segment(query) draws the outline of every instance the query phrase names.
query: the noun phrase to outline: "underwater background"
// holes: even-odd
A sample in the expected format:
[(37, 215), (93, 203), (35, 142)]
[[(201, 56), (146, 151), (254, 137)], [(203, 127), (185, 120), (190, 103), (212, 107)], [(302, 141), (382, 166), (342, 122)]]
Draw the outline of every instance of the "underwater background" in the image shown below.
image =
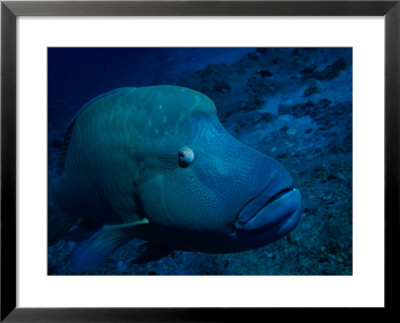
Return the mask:
[(101, 275), (352, 275), (352, 48), (48, 48), (48, 171), (49, 181), (56, 177), (56, 161), (63, 145), (64, 133), (70, 121), (85, 103), (99, 94), (121, 87), (137, 87), (163, 84), (184, 86), (201, 92), (210, 97), (216, 105), (219, 118), (226, 129), (239, 140), (281, 162), (290, 172), (303, 197), (302, 219), (296, 228), (285, 237), (262, 248), (238, 253), (212, 255), (199, 252), (175, 251), (165, 258), (145, 264), (132, 264), (137, 248), (144, 242), (138, 239), (130, 241), (108, 257), (98, 269), (82, 272), (73, 272), (69, 263), (76, 243), (61, 241), (48, 248), (48, 275), (74, 275), (78, 274)]

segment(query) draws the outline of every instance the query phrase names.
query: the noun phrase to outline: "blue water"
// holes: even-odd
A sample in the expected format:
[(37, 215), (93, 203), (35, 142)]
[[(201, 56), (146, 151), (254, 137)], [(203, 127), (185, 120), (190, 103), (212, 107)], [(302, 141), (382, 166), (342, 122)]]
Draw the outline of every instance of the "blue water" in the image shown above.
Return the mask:
[(120, 87), (170, 84), (188, 87), (208, 95), (216, 104), (219, 118), (230, 133), (244, 143), (280, 161), (290, 172), (303, 196), (302, 220), (295, 230), (280, 240), (259, 249), (238, 253), (215, 255), (197, 252), (176, 251), (163, 259), (142, 265), (131, 264), (131, 261), (141, 241), (135, 240), (120, 248), (105, 261), (97, 270), (77, 273), (71, 270), (70, 259), (76, 243), (61, 241), (49, 248), (49, 275), (82, 274), (117, 275), (352, 275), (352, 48), (87, 48), (49, 48), (48, 53), (48, 106), (49, 180), (56, 176), (55, 164), (61, 149), (65, 131), (71, 119), (87, 101), (100, 94)]

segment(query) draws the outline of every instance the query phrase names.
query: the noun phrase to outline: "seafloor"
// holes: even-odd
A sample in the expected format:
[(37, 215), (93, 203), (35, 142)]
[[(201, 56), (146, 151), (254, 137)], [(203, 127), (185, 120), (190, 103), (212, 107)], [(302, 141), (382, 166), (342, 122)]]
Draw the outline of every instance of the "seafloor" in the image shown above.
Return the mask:
[(303, 218), (295, 230), (285, 237), (262, 248), (245, 252), (215, 255), (198, 252), (175, 251), (170, 255), (160, 260), (141, 265), (131, 263), (142, 241), (134, 240), (118, 249), (95, 271), (73, 272), (70, 266), (70, 258), (76, 243), (61, 241), (48, 249), (48, 274), (53, 275), (87, 274), (94, 275), (352, 275), (352, 48), (249, 48), (127, 49), (61, 49), (49, 49), (48, 135), (49, 153), (49, 180), (55, 177), (55, 161), (62, 146), (64, 132), (70, 119), (84, 103), (97, 95), (119, 87), (170, 84), (184, 86), (203, 92), (215, 102), (220, 120), (230, 133), (244, 143), (278, 160), (286, 166), (303, 196)]

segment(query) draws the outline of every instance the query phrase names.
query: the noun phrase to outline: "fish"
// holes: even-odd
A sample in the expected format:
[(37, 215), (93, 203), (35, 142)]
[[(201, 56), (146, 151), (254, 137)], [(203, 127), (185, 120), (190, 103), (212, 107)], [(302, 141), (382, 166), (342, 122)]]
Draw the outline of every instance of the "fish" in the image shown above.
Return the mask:
[(216, 106), (208, 96), (191, 89), (173, 85), (119, 88), (96, 97), (83, 106), (69, 124), (57, 164), (57, 176), (48, 183), (48, 246), (55, 245), (59, 240), (76, 241), (71, 260), (73, 270), (87, 270), (96, 268), (119, 247), (136, 238), (144, 241), (132, 263), (142, 264), (160, 259), (175, 250), (204, 252), (212, 254), (233, 253), (259, 248), (279, 239), (291, 232), (301, 220), (302, 197), (287, 169), (278, 161), (244, 144), (229, 134), (218, 119)]

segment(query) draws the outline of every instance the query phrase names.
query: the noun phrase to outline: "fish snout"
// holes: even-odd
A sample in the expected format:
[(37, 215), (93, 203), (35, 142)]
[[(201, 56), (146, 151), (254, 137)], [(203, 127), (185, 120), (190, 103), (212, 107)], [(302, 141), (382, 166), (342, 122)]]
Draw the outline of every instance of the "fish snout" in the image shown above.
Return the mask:
[(299, 221), (301, 210), (301, 195), (299, 190), (294, 188), (292, 179), (286, 170), (282, 170), (277, 173), (261, 192), (248, 202), (245, 205), (240, 212), (235, 223), (235, 228), (239, 230), (250, 231), (269, 229), (276, 227), (277, 228), (284, 225), (286, 232), (292, 231)]

